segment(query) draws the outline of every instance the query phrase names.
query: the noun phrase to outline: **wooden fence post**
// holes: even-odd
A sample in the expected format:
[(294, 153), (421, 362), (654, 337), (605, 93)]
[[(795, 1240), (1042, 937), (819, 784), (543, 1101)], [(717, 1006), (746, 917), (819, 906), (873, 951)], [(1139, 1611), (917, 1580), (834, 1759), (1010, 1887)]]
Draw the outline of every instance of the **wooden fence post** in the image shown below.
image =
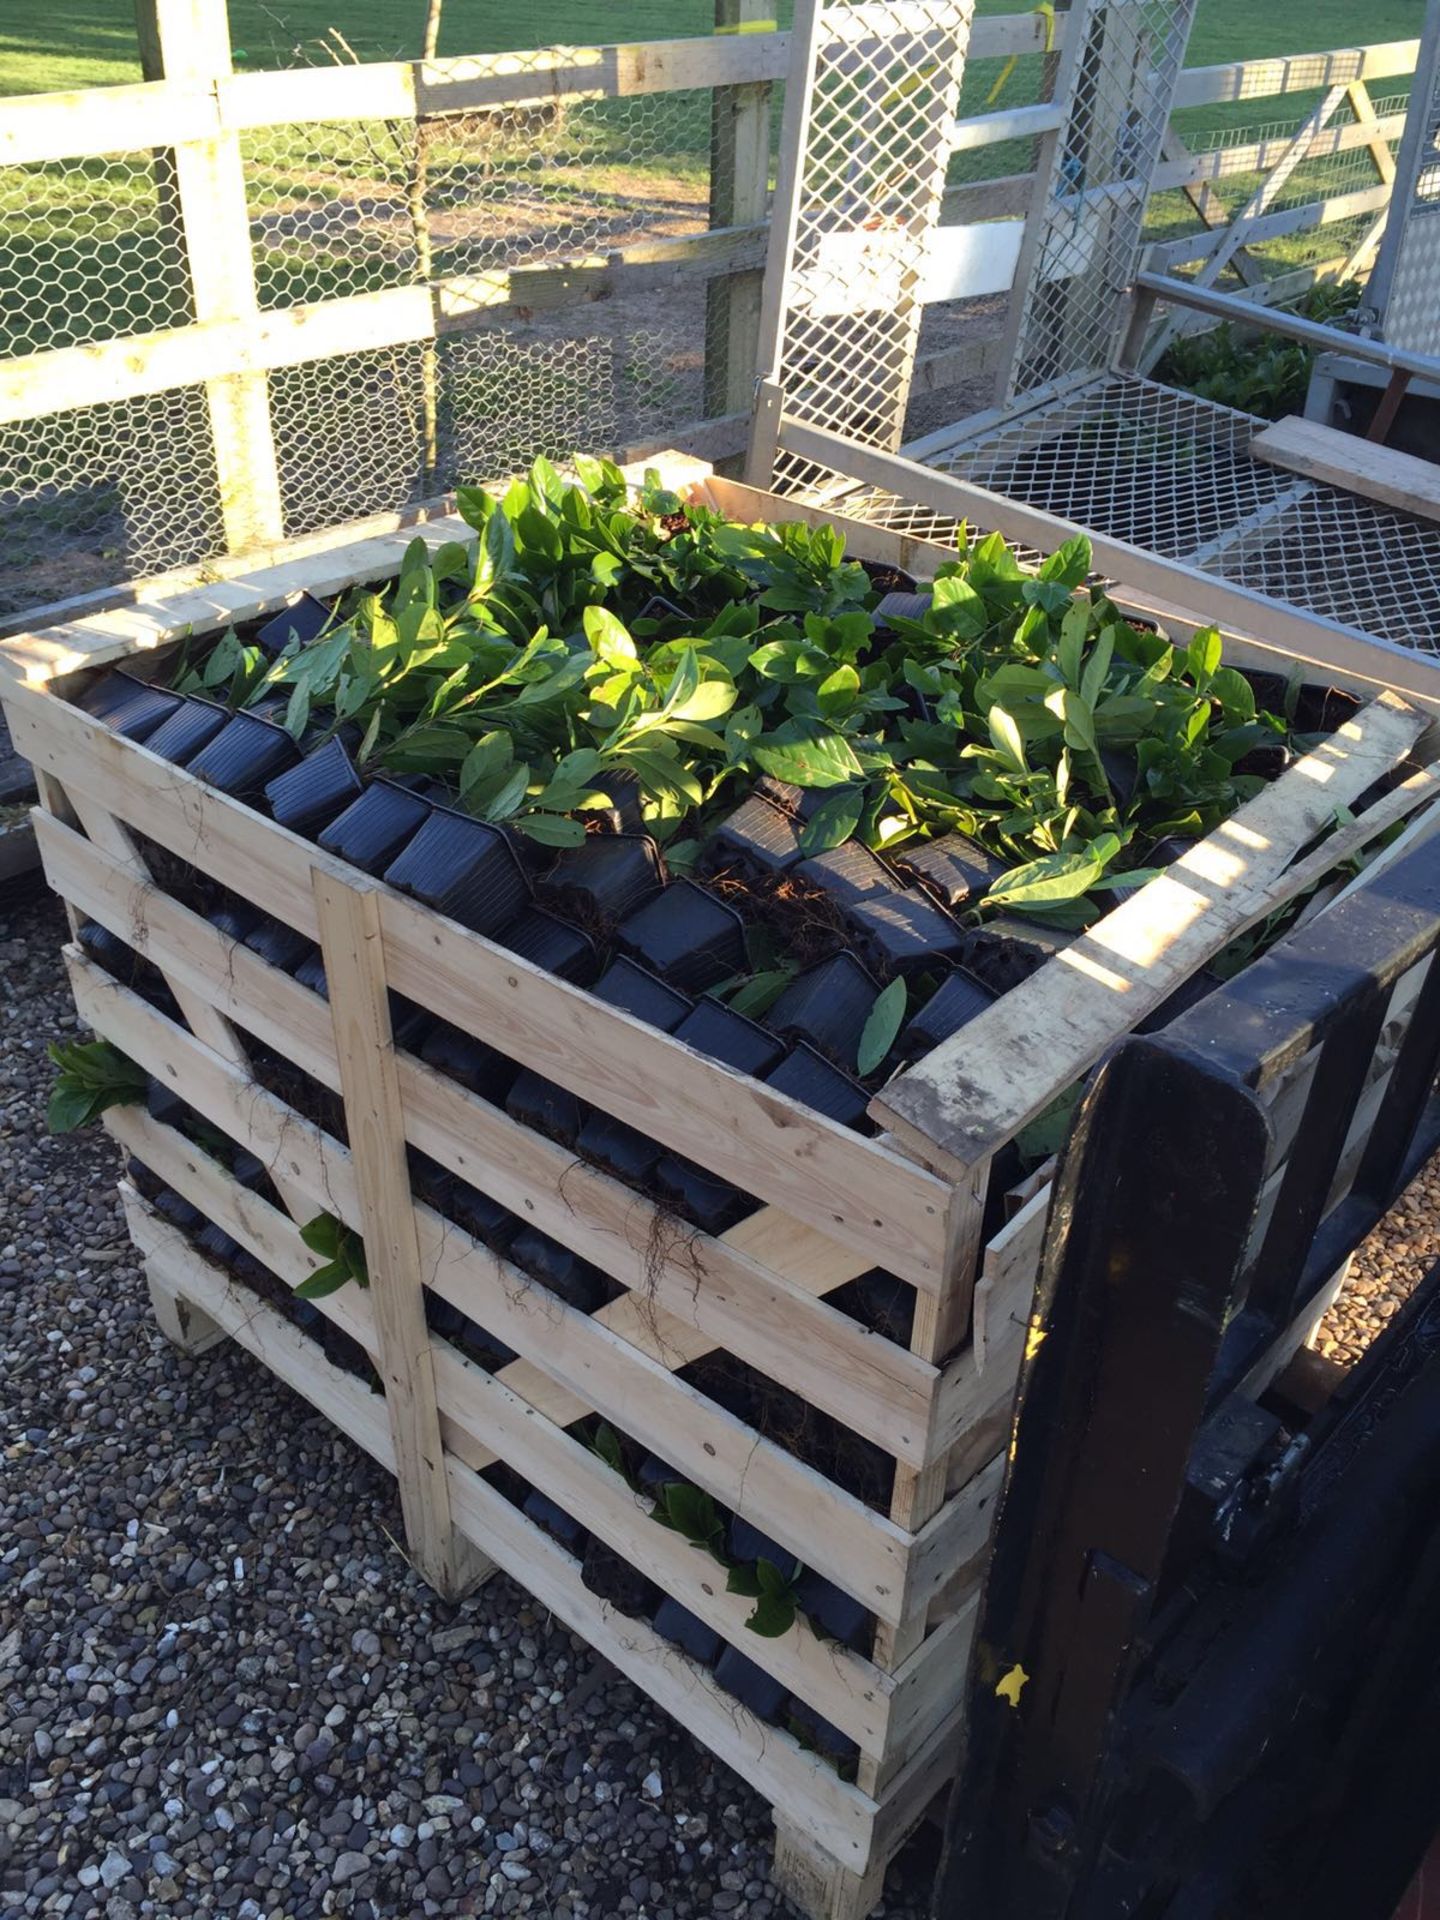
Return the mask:
[[(712, 229), (762, 224), (767, 214), (770, 166), (771, 83), (767, 81), (713, 89), (709, 221)], [(758, 367), (763, 271), (753, 270), (711, 279), (707, 284), (704, 397), (704, 413), (708, 419), (751, 409)], [(716, 33), (763, 31), (773, 26), (773, 0), (714, 0)]]
[[(158, 180), (160, 211), (179, 221), (181, 249), (188, 266), (196, 322), (256, 320), (258, 306), (243, 166), (238, 135), (175, 144), (172, 192)], [(242, 372), (206, 380), (206, 391), (227, 550), (235, 553), (283, 539), (285, 531), (265, 372)], [(226, 0), (134, 0), (144, 77), (214, 83), (232, 73)]]
[(313, 882), (347, 1125), (360, 1198), (371, 1302), (409, 1552), (418, 1571), (445, 1599), (457, 1600), (488, 1576), (494, 1568), (453, 1525), (440, 1426), (398, 1078), (390, 1022), (379, 915), (373, 886), (352, 886), (316, 870)]

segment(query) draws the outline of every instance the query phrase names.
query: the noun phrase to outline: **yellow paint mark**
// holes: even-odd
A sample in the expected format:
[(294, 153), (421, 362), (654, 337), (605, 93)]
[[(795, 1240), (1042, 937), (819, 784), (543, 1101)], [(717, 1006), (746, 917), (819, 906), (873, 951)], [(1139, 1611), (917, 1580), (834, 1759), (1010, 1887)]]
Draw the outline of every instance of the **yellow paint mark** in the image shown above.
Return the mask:
[(995, 1689), (997, 1697), (1004, 1699), (1014, 1708), (1018, 1708), (1020, 1701), (1020, 1694), (1030, 1677), (1021, 1664), (1017, 1663), (1001, 1678)]
[(1025, 1351), (1025, 1357), (1026, 1361), (1033, 1359), (1047, 1335), (1044, 1327), (1036, 1320), (1032, 1320), (1027, 1331)]

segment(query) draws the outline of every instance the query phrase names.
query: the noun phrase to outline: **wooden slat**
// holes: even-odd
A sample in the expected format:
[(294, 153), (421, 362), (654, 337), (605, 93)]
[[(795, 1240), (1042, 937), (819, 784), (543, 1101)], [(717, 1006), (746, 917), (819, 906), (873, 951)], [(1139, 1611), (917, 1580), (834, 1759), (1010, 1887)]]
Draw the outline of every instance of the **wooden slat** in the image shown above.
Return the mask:
[(64, 159), (85, 159), (113, 153), (149, 151), (153, 147), (215, 137), (221, 129), (214, 89), (193, 81), (165, 80), (0, 99), (0, 165), (34, 165)]
[[(910, 1540), (904, 1532), (689, 1387), (611, 1331), (599, 1316), (587, 1317), (546, 1295), (514, 1267), (490, 1254), (426, 1207), (416, 1207), (417, 1231), (427, 1284), (569, 1390), (583, 1412), (594, 1407), (621, 1429), (636, 1431), (661, 1456), (724, 1503), (751, 1518), (883, 1618), (895, 1614)], [(363, 1224), (353, 1165), (347, 1151), (71, 949), (65, 956), (79, 1013), (86, 1022), (170, 1085), (184, 1085), (185, 1096), (207, 1119), (312, 1192), (316, 1203), (359, 1232)]]
[(378, 912), (373, 888), (343, 884), (329, 874), (315, 874), (315, 897), (350, 1149), (356, 1173), (372, 1307), (409, 1551), (423, 1577), (444, 1597), (454, 1601), (492, 1571), (455, 1531), (451, 1518), (410, 1185), (402, 1105), (389, 1018)]
[[(771, 1201), (927, 1291), (937, 1290), (943, 1270), (948, 1187), (913, 1163), (722, 1067), (385, 888), (380, 897), (389, 979), (394, 988), (466, 1030), (505, 1034), (507, 1053), (761, 1198)], [(317, 933), (310, 877), (318, 869), (345, 880), (352, 869), (109, 731), (52, 696), (19, 689), (6, 700), (18, 750), (46, 771), (80, 772), (83, 788), (121, 806), (129, 823), (205, 869), (226, 872), (228, 885), (311, 937)]]
[[(1259, 171), (1265, 171), (1276, 165), (1293, 142), (1294, 135), (1270, 136), (1245, 145), (1190, 151), (1161, 163), (1155, 182), (1155, 192), (1175, 190)], [(1405, 114), (1395, 113), (1369, 123), (1333, 125), (1311, 132), (1302, 157), (1308, 160), (1330, 157), (1362, 147), (1373, 147), (1376, 141), (1395, 140), (1404, 130)]]
[[(577, 1563), (473, 1472), (452, 1457), (447, 1464), (453, 1508), (470, 1539), (761, 1792), (796, 1811), (826, 1843), (853, 1861), (865, 1859), (877, 1811), (874, 1802), (841, 1780), (829, 1764), (803, 1751), (788, 1735), (754, 1719), (733, 1697), (641, 1622), (619, 1615), (584, 1589)], [(311, 1340), (205, 1260), (140, 1203), (131, 1214), (133, 1234), (165, 1286), (194, 1304), (393, 1473), (394, 1460), (383, 1410), (364, 1384), (327, 1361)]]
[(1250, 444), (1253, 457), (1432, 521), (1440, 520), (1440, 465), (1297, 416), (1290, 416), (1258, 433)]
[(940, 1180), (877, 1144), (859, 1138), (555, 979), (389, 891), (380, 901), (390, 981), (394, 989), (480, 1037), (504, 1034), (506, 1052), (646, 1135), (665, 1142), (747, 1192), (758, 1194), (852, 1246), (928, 1293), (937, 1291), (943, 1274), (948, 1190)]
[[(775, 1208), (763, 1208), (716, 1239), (692, 1235), (681, 1254), (664, 1253), (665, 1227), (649, 1204), (406, 1055), (398, 1065), (411, 1138), (419, 1148), (634, 1287), (636, 1295), (601, 1309), (604, 1322), (673, 1370), (725, 1344), (789, 1385), (817, 1391), (843, 1419), (854, 1419), (857, 1366), (870, 1375), (862, 1390), (877, 1399), (875, 1432), (883, 1445), (893, 1438), (909, 1395), (928, 1411), (934, 1372), (838, 1313), (813, 1314), (811, 1296), (822, 1296), (866, 1270), (867, 1261)], [(130, 944), (161, 959), (193, 997), (204, 996), (332, 1091), (340, 1085), (328, 1011), (320, 998), (259, 958), (59, 824), (46, 819), (41, 826), (51, 885)], [(737, 1283), (770, 1331), (760, 1338), (740, 1315), (718, 1313), (696, 1280), (705, 1277), (722, 1298)], [(560, 1420), (566, 1425), (589, 1410), (578, 1404)], [(673, 1314), (656, 1296), (662, 1280)], [(833, 1367), (838, 1386), (826, 1387), (825, 1369)], [(827, 1337), (833, 1330), (839, 1346), (828, 1353)], [(785, 1354), (799, 1353), (797, 1375)], [(820, 1375), (810, 1348), (822, 1353)]]
[[(1378, 211), (1388, 205), (1389, 189), (1383, 183), (1343, 193), (1277, 212), (1262, 214), (1248, 224), (1245, 234), (1246, 247)], [(1155, 243), (1146, 250), (1147, 271), (1171, 272), (1175, 267), (1201, 261), (1220, 251), (1232, 230), (1229, 225), (1172, 241)]]
[[(896, 1738), (891, 1697), (902, 1702), (907, 1729), (922, 1710), (933, 1673), (918, 1664), (901, 1677), (888, 1677), (860, 1656), (820, 1639), (803, 1623), (776, 1639), (760, 1639), (744, 1626), (754, 1601), (725, 1591), (715, 1564), (682, 1537), (649, 1518), (630, 1487), (595, 1454), (529, 1405), (499, 1377), (488, 1374), (431, 1335), (423, 1345), (432, 1360), (446, 1444), (476, 1472), (502, 1458), (666, 1590), (868, 1750), (880, 1754)], [(108, 1132), (291, 1287), (321, 1264), (305, 1247), (295, 1226), (177, 1132), (137, 1108), (115, 1108), (104, 1116)], [(351, 1286), (315, 1304), (376, 1359), (380, 1348), (369, 1295)]]
[(1176, 111), (1196, 106), (1243, 101), (1307, 91), (1353, 81), (1408, 76), (1414, 72), (1419, 49), (1418, 38), (1314, 53), (1264, 58), (1186, 69), (1179, 77), (1174, 104)]
[(1324, 741), (1162, 874), (1074, 941), (1061, 955), (881, 1092), (872, 1108), (906, 1138), (930, 1141), (946, 1165), (961, 1168), (994, 1153), (1053, 1098), (1056, 1090), (1073, 1084), (1103, 1052), (1273, 903), (1273, 890), (1300, 849), (1408, 752), (1425, 728), (1421, 715), (1393, 696), (1383, 695), (1336, 735)]

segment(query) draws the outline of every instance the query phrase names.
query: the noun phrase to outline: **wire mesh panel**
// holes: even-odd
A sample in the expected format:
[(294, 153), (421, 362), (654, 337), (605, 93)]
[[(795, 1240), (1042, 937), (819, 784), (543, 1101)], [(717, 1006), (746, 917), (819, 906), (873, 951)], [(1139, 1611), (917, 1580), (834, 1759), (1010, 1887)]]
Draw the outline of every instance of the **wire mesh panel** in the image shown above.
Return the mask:
[[(908, 0), (884, 8), (859, 0), (818, 0), (808, 19), (808, 71), (790, 82), (805, 88), (804, 103), (792, 105), (786, 135), (791, 198), (783, 244), (771, 253), (774, 375), (783, 388), (787, 414), (893, 450), (900, 442), (921, 317), (927, 243), (938, 222), (954, 121), (968, 45), (974, 0)], [(803, 470), (782, 458), (777, 476), (795, 481)]]
[(1013, 348), (1005, 390), (1011, 396), (1111, 362), (1117, 341), (1122, 299), (1134, 276), (1151, 184), (1158, 164), (1197, 0), (1085, 0), (1072, 17), (1065, 75), (1059, 89), (1067, 114), (1053, 141), (1044, 180), (1045, 204), (1033, 210), (1012, 307)]
[(1379, 308), (1385, 338), (1394, 345), (1425, 353), (1440, 353), (1440, 4), (1432, 0), (1426, 24), (1396, 182), (1390, 221), (1370, 292), (1371, 301)]

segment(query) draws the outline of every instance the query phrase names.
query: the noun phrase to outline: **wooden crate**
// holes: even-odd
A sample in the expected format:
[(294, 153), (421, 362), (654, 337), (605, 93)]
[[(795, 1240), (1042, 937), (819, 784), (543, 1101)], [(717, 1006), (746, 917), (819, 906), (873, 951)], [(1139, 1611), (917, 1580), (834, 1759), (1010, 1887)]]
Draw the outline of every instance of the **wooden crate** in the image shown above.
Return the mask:
[[(127, 1180), (123, 1197), (162, 1328), (187, 1351), (233, 1337), (396, 1473), (412, 1558), (438, 1590), (455, 1597), (502, 1566), (762, 1792), (776, 1811), (778, 1880), (805, 1911), (832, 1920), (869, 1912), (890, 1859), (943, 1784), (953, 1758), (972, 1615), (1050, 1193), (1044, 1172), (1008, 1196), (1006, 1225), (983, 1240), (992, 1165), (1022, 1126), (1233, 937), (1438, 791), (1423, 768), (1308, 855), (1314, 835), (1411, 754), (1426, 722), (1385, 695), (1170, 870), (876, 1099), (881, 1135), (865, 1139), (724, 1068), (410, 901), (99, 725), (59, 696), (78, 670), (273, 609), (301, 587), (321, 593), (394, 572), (408, 535), (365, 540), (210, 586), (192, 586), (5, 646), (4, 707), (42, 786), (35, 827), (48, 878), (78, 921), (92, 917), (159, 965), (184, 1021), (157, 1010), (70, 944), (65, 953), (81, 1018), (267, 1166), (283, 1206), (259, 1197), (179, 1131), (132, 1107), (106, 1115), (118, 1142), (289, 1286), (318, 1266), (298, 1227), (324, 1210), (364, 1236), (370, 1279), (317, 1304), (374, 1364), (384, 1398), (177, 1233)], [(676, 1233), (654, 1205), (390, 1044), (388, 993), (406, 996), (746, 1190), (759, 1210), (720, 1237)], [(802, 1620), (776, 1640), (753, 1635), (716, 1562), (652, 1520), (625, 1480), (568, 1428), (595, 1410), (863, 1604), (876, 1623), (868, 1656), (819, 1638)], [(701, 1666), (588, 1591), (577, 1562), (482, 1475), (503, 1460), (857, 1745), (854, 1779), (740, 1706)], [(677, 1376), (708, 1352), (721, 1352), (793, 1390), (894, 1460), (890, 1511), (879, 1512)], [(624, 1291), (591, 1317), (563, 1304), (411, 1194), (406, 1148), (416, 1148), (605, 1271)], [(154, 884), (136, 836), (196, 864), (323, 946), (330, 1003), (223, 934)], [(901, 1278), (916, 1294), (909, 1348), (867, 1331), (825, 1297), (876, 1266)], [(258, 1041), (343, 1099), (348, 1146), (257, 1083), (249, 1052)], [(426, 1287), (520, 1356), (491, 1375), (426, 1329)], [(693, 463), (666, 471), (721, 504), (784, 519), (788, 505), (713, 480)], [(851, 550), (920, 570), (939, 550), (855, 526)], [(421, 530), (434, 543), (466, 533), (444, 519)]]

